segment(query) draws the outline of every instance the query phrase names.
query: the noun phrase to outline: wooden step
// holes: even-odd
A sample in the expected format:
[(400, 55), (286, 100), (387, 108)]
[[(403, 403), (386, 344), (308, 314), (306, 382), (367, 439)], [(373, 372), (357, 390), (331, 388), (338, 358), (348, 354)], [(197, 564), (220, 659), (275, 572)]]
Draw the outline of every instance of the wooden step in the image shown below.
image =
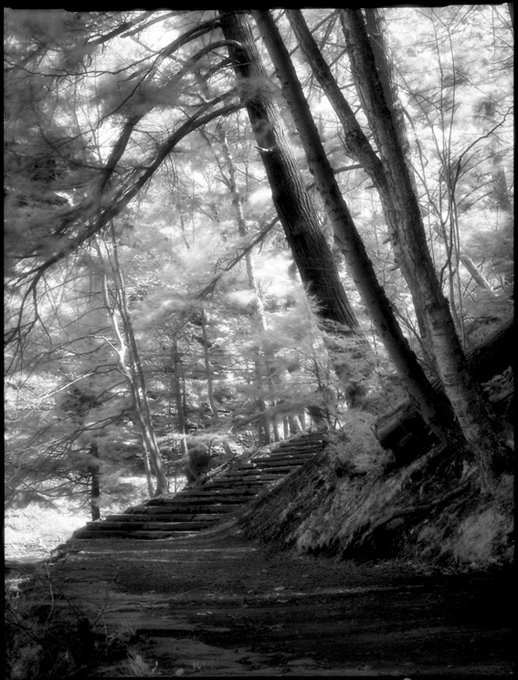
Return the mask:
[(174, 504), (159, 506), (161, 505), (155, 505), (143, 508), (142, 513), (123, 513), (126, 514), (174, 514), (178, 513), (203, 514), (224, 514), (232, 511), (235, 509), (232, 503), (221, 504), (218, 500), (212, 504), (208, 502), (203, 504), (193, 503), (191, 505), (184, 503), (178, 504), (176, 507)]
[(278, 480), (278, 474), (274, 473), (268, 473), (255, 470), (250, 470), (248, 474), (243, 474), (243, 471), (237, 471), (226, 474), (221, 480), (229, 480), (233, 482), (242, 480), (244, 484), (248, 484), (252, 481), (256, 480), (265, 483)]
[(187, 535), (213, 526), (241, 506), (246, 505), (266, 487), (273, 484), (302, 466), (326, 445), (321, 433), (315, 433), (281, 443), (274, 447), (269, 455), (263, 455), (238, 463), (202, 485), (185, 489), (176, 494), (152, 499), (140, 505), (128, 508), (124, 513), (109, 515), (104, 521), (90, 522), (86, 526), (73, 533), (76, 538), (132, 538), (147, 540)]
[(207, 486), (201, 486), (193, 489), (189, 495), (189, 498), (194, 499), (202, 498), (210, 495), (216, 498), (233, 497), (237, 498), (241, 497), (246, 498), (253, 496), (256, 493), (248, 487), (244, 486), (234, 487), (233, 489), (230, 484), (228, 489), (210, 489), (208, 483)]
[(279, 467), (284, 467), (299, 466), (303, 465), (307, 461), (295, 460), (287, 460), (284, 458), (275, 459), (270, 457), (269, 458), (259, 459), (255, 459), (251, 461), (257, 468), (264, 469)]
[(217, 514), (185, 513), (180, 514), (170, 513), (158, 513), (124, 514), (120, 514), (108, 515), (102, 522), (127, 522), (131, 523), (146, 522), (188, 522), (192, 521), (203, 522), (212, 522), (219, 521), (226, 513)]
[(234, 497), (221, 495), (216, 498), (212, 498), (208, 496), (194, 497), (186, 497), (173, 500), (159, 499), (151, 499), (146, 507), (162, 507), (166, 506), (171, 507), (175, 506), (179, 507), (194, 506), (209, 506), (230, 505), (243, 502), (243, 498), (239, 496)]
[(312, 440), (314, 441), (309, 441), (287, 442), (271, 449), (272, 454), (277, 452), (292, 451), (302, 451), (313, 450), (323, 446), (327, 443), (322, 440)]
[(127, 531), (147, 530), (148, 531), (197, 531), (208, 527), (214, 523), (205, 521), (201, 522), (195, 521), (171, 522), (147, 520), (140, 522), (114, 522), (110, 521), (88, 522), (86, 526), (90, 530), (95, 530), (105, 532), (123, 529)]
[[(281, 454), (294, 455), (298, 454), (311, 453), (320, 449), (325, 445), (323, 442), (314, 442), (312, 443), (301, 443), (297, 445), (283, 446), (272, 449), (269, 455)], [(262, 455), (268, 455), (267, 453)]]
[(74, 538), (85, 539), (105, 539), (120, 538), (150, 540), (156, 540), (164, 538), (170, 538), (174, 535), (176, 537), (185, 536), (189, 536), (194, 533), (188, 530), (184, 531), (169, 532), (161, 531), (139, 531), (113, 530), (109, 532), (104, 532), (94, 529), (85, 528), (77, 530), (74, 534)]
[(203, 487), (217, 488), (222, 487), (231, 487), (236, 482), (240, 482), (240, 486), (246, 486), (250, 488), (254, 488), (265, 485), (265, 481), (259, 474), (252, 477), (247, 477), (240, 475), (233, 477), (226, 477), (219, 479), (212, 480)]
[(287, 460), (283, 458), (278, 460), (264, 459), (256, 459), (246, 463), (237, 466), (226, 475), (232, 472), (259, 473), (263, 471), (267, 472), (277, 467), (293, 468), (297, 468), (307, 463), (307, 461), (313, 458), (312, 456), (305, 460), (298, 459), (294, 460)]
[(302, 465), (291, 465), (281, 464), (277, 465), (273, 464), (274, 465), (264, 465), (266, 466), (258, 465), (250, 465), (248, 469), (263, 470), (267, 471), (270, 474), (282, 475), (286, 475), (295, 470), (295, 469), (299, 469)]
[(252, 459), (253, 460), (267, 459), (274, 460), (280, 459), (293, 460), (307, 460), (315, 456), (318, 451), (313, 449), (306, 452), (291, 452), (293, 453), (279, 451), (268, 456), (258, 456)]
[[(288, 459), (284, 457), (275, 458), (271, 457), (259, 458), (253, 459), (246, 463), (245, 466), (251, 465), (258, 469), (262, 469), (268, 466), (271, 467), (287, 467), (304, 465), (312, 456), (305, 459), (297, 458)], [(237, 469), (239, 469), (238, 465)]]

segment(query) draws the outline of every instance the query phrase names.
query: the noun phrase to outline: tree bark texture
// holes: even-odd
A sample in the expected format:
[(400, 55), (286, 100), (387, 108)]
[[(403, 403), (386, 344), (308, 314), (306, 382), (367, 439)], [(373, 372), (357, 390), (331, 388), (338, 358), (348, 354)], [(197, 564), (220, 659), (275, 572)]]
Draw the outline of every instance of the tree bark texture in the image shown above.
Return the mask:
[(217, 405), (214, 398), (213, 377), (209, 351), (209, 344), (207, 332), (207, 320), (205, 311), (202, 306), (201, 311), (201, 315), (203, 344), (204, 360), (206, 375), (208, 399), (211, 412), (214, 418), (217, 419), (218, 415)]
[(118, 258), (117, 245), (112, 230), (113, 248), (113, 270), (119, 309), (124, 334), (129, 351), (128, 364), (133, 379), (132, 383), (134, 387), (137, 409), (137, 413), (144, 445), (148, 448), (151, 467), (156, 479), (155, 496), (168, 493), (168, 482), (164, 465), (156, 437), (148, 401), (145, 377), (142, 366), (128, 308), (124, 283)]
[(318, 304), (321, 319), (352, 330), (358, 328), (358, 322), (341, 283), (331, 252), (318, 223), (318, 217), (307, 193), (295, 160), (285, 136), (281, 119), (270, 93), (270, 87), (259, 57), (248, 21), (243, 14), (221, 11), (221, 23), (223, 32), (229, 43), (229, 52), (238, 81), (240, 95), (248, 113), (252, 128), (271, 188), (273, 201), (279, 215), (289, 245), (303, 282)]
[(496, 296), (493, 292), (491, 285), (477, 267), (471, 258), (468, 255), (462, 254), (460, 256), (460, 261), (464, 266), (471, 276), (475, 282), (479, 287), (492, 293)]
[(98, 448), (96, 443), (92, 443), (90, 447), (90, 452), (91, 462), (88, 468), (88, 471), (90, 475), (90, 503), (91, 517), (93, 521), (99, 520), (101, 516), (100, 509), (101, 486), (100, 471), (100, 463), (98, 453)]
[[(286, 10), (287, 16), (296, 36), (302, 51), (315, 77), (322, 87), (343, 127), (346, 150), (364, 169), (372, 180), (379, 194), (385, 219), (389, 228), (393, 231), (397, 225), (393, 224), (397, 214), (384, 167), (359, 124), (353, 111), (343, 94), (309, 29), (300, 10)], [(425, 329), (421, 311), (418, 304), (414, 303), (415, 314), (422, 337), (421, 340), (425, 346), (426, 354), (431, 354), (425, 335)], [(395, 254), (397, 246), (392, 236), (391, 240)]]
[[(160, 495), (168, 492), (168, 483), (164, 466), (155, 434), (150, 410), (146, 394), (146, 382), (128, 309), (124, 284), (117, 252), (117, 243), (112, 229), (112, 253), (108, 263), (113, 275), (114, 290), (110, 293), (106, 276), (104, 278), (103, 292), (105, 304), (120, 345), (117, 352), (120, 366), (126, 378), (135, 409), (135, 422), (139, 428), (144, 450), (144, 462), (148, 479), (148, 487), (150, 487), (149, 470), (156, 476), (156, 486), (153, 495)], [(99, 257), (103, 259), (99, 243), (97, 243), (97, 250)]]
[(171, 349), (172, 377), (173, 389), (177, 415), (177, 423), (181, 438), (181, 454), (187, 457), (188, 451), (186, 437), (186, 419), (182, 386), (181, 381), (181, 377), (183, 372), (181, 359), (176, 336), (173, 336)]
[[(373, 323), (407, 390), (418, 407), (420, 412), (439, 440), (445, 443), (451, 439), (453, 427), (451, 410), (445, 407), (444, 401), (432, 387), (396, 320), (389, 301), (376, 276), (373, 266), (338, 185), (332, 168), (326, 154), (308, 104), (303, 92), (287, 50), (271, 15), (267, 10), (253, 11), (276, 71), (285, 97), (302, 140), (310, 170), (313, 176), (338, 242), (345, 257), (348, 267)], [(307, 47), (307, 35), (302, 37)]]
[[(381, 445), (394, 453), (396, 465), (404, 465), (411, 461), (438, 442), (412, 403), (407, 401), (401, 403), (392, 411), (385, 414), (378, 419), (375, 429), (376, 435)], [(469, 366), (474, 377), (481, 383), (487, 382), (493, 377), (502, 373), (513, 363), (515, 353), (516, 341), (513, 322), (509, 321), (493, 333), (467, 355)], [(512, 401), (512, 395), (504, 394), (502, 403), (497, 401), (493, 402), (496, 410), (501, 410), (504, 414), (508, 409), (509, 401)], [(436, 389), (440, 389), (440, 384), (437, 380), (433, 385)]]
[(498, 424), (480, 387), (472, 377), (457, 334), (449, 306), (440, 286), (427, 245), (424, 227), (413, 180), (402, 143), (403, 134), (398, 127), (398, 121), (383, 93), (392, 85), (383, 80), (384, 69), (376, 63), (376, 56), (372, 48), (361, 10), (343, 9), (340, 13), (354, 81), (380, 153), (395, 213), (390, 222), (393, 245), (397, 261), (411, 291), (416, 307), (422, 311), (427, 337), (433, 352), (439, 377), (466, 440), (477, 461), (482, 487), (489, 491), (497, 491), (497, 481), (493, 472), (493, 461), (508, 454)]

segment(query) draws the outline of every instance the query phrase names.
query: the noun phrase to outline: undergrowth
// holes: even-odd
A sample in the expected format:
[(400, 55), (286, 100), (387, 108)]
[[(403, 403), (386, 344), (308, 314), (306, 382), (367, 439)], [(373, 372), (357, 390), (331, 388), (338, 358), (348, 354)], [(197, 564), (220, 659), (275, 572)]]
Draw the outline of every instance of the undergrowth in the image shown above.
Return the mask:
[(404, 559), (446, 569), (487, 568), (508, 565), (512, 559), (512, 478), (502, 479), (502, 498), (497, 500), (480, 492), (474, 465), (458, 457), (455, 451), (434, 449), (399, 470), (391, 469), (389, 456), (369, 434), (369, 421), (352, 422), (347, 429), (332, 437), (330, 443), (320, 455), (281, 484), (267, 497), (259, 498), (240, 523), (246, 537), (262, 540), (276, 549), (290, 549), (300, 553), (348, 559)]
[[(41, 559), (48, 557), (52, 550), (69, 539), (75, 530), (85, 525), (91, 519), (87, 507), (81, 507), (81, 503), (75, 498), (64, 497), (44, 504), (34, 502), (22, 507), (11, 507), (6, 510), (4, 520), (4, 542), (6, 559), (17, 559), (29, 556)], [(124, 511), (130, 505), (134, 505), (147, 498), (146, 482), (144, 477), (125, 478), (119, 482), (117, 492), (105, 497), (101, 507), (102, 517)]]
[(131, 629), (109, 633), (102, 623), (102, 611), (93, 619), (77, 604), (62, 598), (51, 581), (37, 576), (31, 585), (47, 593), (41, 598), (45, 603), (35, 604), (18, 592), (7, 589), (5, 595), (5, 623), (4, 628), (5, 650), (5, 676), (7, 680), (76, 680), (103, 677), (102, 668), (119, 669), (116, 674), (138, 677), (155, 674), (156, 668), (152, 668), (135, 648), (135, 635)]

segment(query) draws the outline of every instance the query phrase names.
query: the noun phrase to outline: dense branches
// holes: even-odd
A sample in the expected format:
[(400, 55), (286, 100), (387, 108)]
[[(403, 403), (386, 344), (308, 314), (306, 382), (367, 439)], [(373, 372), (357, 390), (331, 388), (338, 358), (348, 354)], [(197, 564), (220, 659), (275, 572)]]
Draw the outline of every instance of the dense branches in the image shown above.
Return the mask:
[[(495, 488), (490, 452), (505, 452), (497, 427), (462, 355), (479, 331), (509, 315), (508, 291), (512, 280), (512, 186), (509, 78), (509, 19), (504, 14), (480, 7), (468, 10), (393, 8), (384, 17), (378, 10), (190, 11), (140, 10), (119, 12), (7, 11), (5, 49), (6, 363), (9, 385), (9, 463), (11, 484), (27, 491), (38, 475), (44, 488), (55, 477), (89, 490), (93, 513), (98, 513), (108, 478), (118, 470), (145, 466), (150, 493), (167, 491), (167, 468), (180, 470), (188, 442), (230, 456), (259, 439), (268, 442), (310, 425), (341, 426), (346, 409), (368, 408), (379, 414), (400, 393), (394, 367), (438, 440), (474, 450), (485, 487)], [(429, 388), (438, 375), (445, 398)], [(468, 49), (477, 40), (484, 57)], [(269, 73), (269, 54), (279, 81)], [(492, 28), (483, 33), (479, 19)]]

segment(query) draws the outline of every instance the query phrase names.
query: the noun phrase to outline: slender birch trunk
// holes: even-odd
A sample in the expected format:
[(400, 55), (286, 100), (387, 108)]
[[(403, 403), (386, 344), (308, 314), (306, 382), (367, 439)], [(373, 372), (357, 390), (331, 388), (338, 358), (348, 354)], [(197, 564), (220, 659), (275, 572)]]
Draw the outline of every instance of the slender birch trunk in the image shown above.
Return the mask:
[[(111, 268), (114, 288), (110, 297), (108, 282), (105, 276), (103, 288), (105, 303), (109, 312), (113, 327), (119, 341), (119, 362), (129, 385), (135, 408), (135, 416), (140, 430), (144, 451), (144, 461), (148, 485), (151, 495), (160, 495), (168, 492), (168, 483), (164, 466), (156, 438), (146, 393), (146, 383), (127, 305), (124, 284), (119, 262), (115, 237), (112, 230), (112, 244), (111, 256), (107, 263)], [(150, 472), (156, 477), (156, 489), (153, 490), (150, 481)], [(97, 242), (97, 251), (101, 259), (106, 262), (102, 255), (100, 247)]]

